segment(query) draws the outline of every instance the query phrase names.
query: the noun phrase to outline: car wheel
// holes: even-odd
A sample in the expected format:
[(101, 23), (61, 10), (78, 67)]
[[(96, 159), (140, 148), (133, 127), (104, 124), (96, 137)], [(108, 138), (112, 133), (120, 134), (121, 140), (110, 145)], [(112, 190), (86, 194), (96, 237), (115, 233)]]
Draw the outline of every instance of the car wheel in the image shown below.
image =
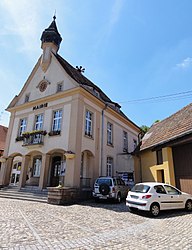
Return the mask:
[(192, 200), (187, 200), (186, 205), (185, 203), (185, 207), (186, 211), (192, 211)]
[(160, 209), (159, 204), (155, 203), (153, 203), (150, 208), (150, 212), (153, 217), (157, 217), (159, 215), (160, 211)]
[(110, 190), (110, 189), (109, 185), (108, 185), (104, 183), (99, 186), (99, 191), (102, 195), (106, 195), (109, 194)]
[(119, 192), (117, 195), (117, 203), (121, 203), (121, 194)]

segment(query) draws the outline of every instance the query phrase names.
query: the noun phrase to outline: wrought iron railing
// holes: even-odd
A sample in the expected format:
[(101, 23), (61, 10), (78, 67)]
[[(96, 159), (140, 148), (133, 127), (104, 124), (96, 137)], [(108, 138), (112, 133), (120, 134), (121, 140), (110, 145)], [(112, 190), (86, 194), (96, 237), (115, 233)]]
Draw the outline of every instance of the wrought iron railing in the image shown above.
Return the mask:
[(44, 136), (43, 134), (32, 134), (27, 137), (23, 138), (23, 146), (35, 145), (39, 145), (43, 144), (43, 140)]

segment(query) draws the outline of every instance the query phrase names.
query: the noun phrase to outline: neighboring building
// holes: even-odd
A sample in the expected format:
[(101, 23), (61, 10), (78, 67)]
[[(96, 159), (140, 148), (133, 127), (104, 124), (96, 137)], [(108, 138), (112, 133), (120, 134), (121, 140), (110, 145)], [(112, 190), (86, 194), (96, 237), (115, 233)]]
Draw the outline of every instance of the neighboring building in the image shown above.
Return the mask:
[(187, 192), (192, 193), (192, 103), (191, 103), (171, 116), (159, 122), (154, 124), (145, 135), (142, 140), (142, 144), (140, 148), (140, 157), (141, 167), (142, 181), (158, 181), (168, 183), (174, 185), (183, 191)]
[[(3, 153), (5, 148), (5, 144), (7, 133), (8, 128), (4, 126), (0, 125), (0, 157), (4, 156), (3, 155)], [(1, 171), (1, 167), (2, 161), (1, 163), (2, 159), (1, 157), (0, 159), (0, 169)]]
[(43, 54), (38, 61), (18, 96), (13, 99), (7, 109), (11, 114), (9, 128), (4, 156), (7, 159), (2, 168), (0, 174), (0, 185), (17, 184), (21, 187), (28, 185), (33, 185), (42, 189), (48, 186), (57, 186), (61, 180), (65, 186), (74, 187), (92, 187), (94, 180), (99, 176), (113, 175), (120, 174), (126, 176), (132, 181), (134, 173), (134, 162), (133, 158), (129, 153), (133, 151), (138, 139), (139, 127), (129, 120), (121, 110), (120, 105), (112, 101), (103, 91), (84, 76), (82, 71), (82, 67), (73, 67), (57, 53), (62, 39), (57, 29), (55, 17), (51, 24), (43, 33), (41, 38)]

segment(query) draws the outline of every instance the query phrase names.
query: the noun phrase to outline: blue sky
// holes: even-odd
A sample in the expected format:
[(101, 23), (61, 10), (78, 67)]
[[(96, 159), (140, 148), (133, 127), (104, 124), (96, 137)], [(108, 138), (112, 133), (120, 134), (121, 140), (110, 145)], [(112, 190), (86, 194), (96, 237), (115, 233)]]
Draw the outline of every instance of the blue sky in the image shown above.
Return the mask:
[(81, 65), (86, 69), (84, 74), (97, 85), (114, 101), (118, 102), (122, 107), (122, 111), (134, 122), (140, 126), (144, 124), (149, 126), (157, 119), (162, 120), (191, 102), (192, 95), (179, 95), (173, 100), (172, 96), (164, 100), (160, 99), (154, 99), (132, 102), (132, 100), (144, 99), (191, 91), (192, 69), (192, 30), (191, 26), (192, 20), (192, 0), (187, 0), (81, 0), (0, 0), (0, 21), (1, 25), (0, 34), (0, 84), (1, 88), (0, 97), (0, 124), (8, 126), (9, 114), (5, 110), (14, 96), (18, 94), (28, 77), (42, 52), (40, 38), (44, 29), (48, 27), (56, 10), (56, 20), (58, 29), (63, 39), (58, 53), (74, 66)]

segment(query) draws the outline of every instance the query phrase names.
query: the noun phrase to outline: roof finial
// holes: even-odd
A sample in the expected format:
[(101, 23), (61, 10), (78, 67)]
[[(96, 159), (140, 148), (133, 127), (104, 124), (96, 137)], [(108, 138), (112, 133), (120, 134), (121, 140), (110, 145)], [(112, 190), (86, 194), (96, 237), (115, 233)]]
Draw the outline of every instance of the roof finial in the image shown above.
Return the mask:
[(54, 21), (55, 21), (56, 17), (56, 9), (53, 17)]

